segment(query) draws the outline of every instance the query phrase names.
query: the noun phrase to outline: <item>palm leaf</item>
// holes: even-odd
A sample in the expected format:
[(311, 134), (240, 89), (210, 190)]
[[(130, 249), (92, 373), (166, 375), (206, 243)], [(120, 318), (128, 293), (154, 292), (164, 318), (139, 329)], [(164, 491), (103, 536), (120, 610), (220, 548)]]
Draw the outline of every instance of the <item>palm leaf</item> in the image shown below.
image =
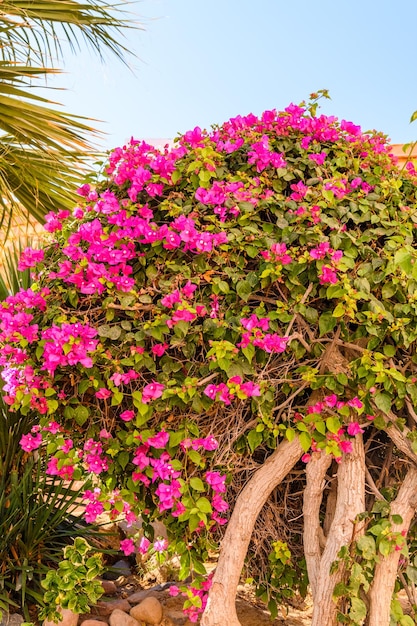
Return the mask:
[(122, 60), (127, 50), (120, 42), (123, 31), (129, 25), (122, 4), (114, 4), (101, 0), (79, 2), (74, 0), (12, 0), (4, 0), (0, 6), (0, 54), (7, 60), (13, 59), (21, 61), (26, 58), (34, 58), (38, 62), (51, 64), (56, 57), (62, 58), (62, 38), (66, 41), (73, 50), (79, 48), (78, 34), (100, 57), (105, 48)]
[(56, 71), (49, 68), (36, 68), (3, 61), (0, 65), (0, 131), (4, 131), (0, 136), (0, 223), (15, 211), (20, 209), (40, 222), (46, 213), (53, 210), (72, 207), (76, 199), (74, 191), (81, 183), (88, 170), (87, 164), (93, 153), (91, 145), (86, 138), (99, 135), (83, 118), (71, 115), (53, 108), (54, 103), (32, 91), (31, 78), (45, 76)]
[(93, 153), (91, 142), (98, 134), (85, 119), (62, 112), (54, 102), (41, 96), (32, 89), (36, 81), (57, 72), (52, 66), (57, 58), (62, 59), (62, 45), (65, 41), (75, 51), (83, 40), (101, 56), (106, 49), (123, 61), (126, 48), (120, 43), (123, 29), (131, 26), (125, 18), (124, 4), (113, 5), (105, 0), (3, 0), (0, 4), (0, 229), (7, 233), (14, 213), (19, 212), (40, 221), (50, 211), (73, 206), (76, 199), (74, 191), (84, 179)]
[(26, 269), (23, 273), (17, 269), (20, 256), (24, 248), (32, 245), (32, 237), (27, 235), (8, 242), (7, 246), (1, 251), (0, 260), (0, 301), (4, 300), (9, 295), (15, 293), (21, 289), (28, 289), (31, 284), (30, 272)]

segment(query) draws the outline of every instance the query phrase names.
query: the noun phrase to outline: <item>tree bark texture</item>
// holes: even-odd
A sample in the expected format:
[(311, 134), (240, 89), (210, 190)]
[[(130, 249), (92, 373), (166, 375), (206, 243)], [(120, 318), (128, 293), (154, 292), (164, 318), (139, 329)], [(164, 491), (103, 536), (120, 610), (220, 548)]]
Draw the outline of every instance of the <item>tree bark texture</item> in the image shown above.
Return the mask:
[[(380, 555), (380, 560), (375, 569), (375, 575), (369, 591), (369, 596), (370, 606), (367, 624), (369, 626), (389, 626), (390, 622), (390, 607), (397, 575), (400, 551), (395, 550), (386, 556)], [(408, 470), (408, 472), (400, 488), (397, 496), (391, 504), (391, 515), (400, 515), (403, 521), (399, 524), (392, 523), (392, 532), (407, 533), (411, 522), (417, 510), (417, 468), (413, 467)]]
[(213, 583), (209, 593), (208, 602), (201, 621), (201, 626), (241, 626), (237, 616), (235, 600), (240, 577), (250, 540), (256, 520), (262, 508), (272, 491), (285, 477), (304, 453), (297, 436), (292, 442), (284, 440), (262, 466), (255, 473), (238, 496), (222, 543), (217, 567), (213, 579)]
[(306, 485), (304, 494), (303, 509), (304, 527), (303, 540), (308, 576), (313, 596), (316, 594), (322, 549), (322, 545), (321, 536), (323, 532), (321, 527), (319, 515), (323, 497), (325, 477), (327, 471), (332, 462), (332, 457), (324, 453), (314, 453), (306, 468)]
[(359, 513), (364, 512), (365, 502), (365, 462), (362, 435), (357, 435), (353, 441), (353, 452), (344, 456), (339, 466), (337, 475), (338, 481), (335, 514), (326, 539), (326, 545), (321, 555), (319, 565), (314, 565), (316, 578), (315, 589), (313, 595), (313, 607), (312, 626), (335, 626), (337, 618), (337, 607), (333, 599), (333, 592), (336, 584), (341, 581), (344, 573), (341, 565), (331, 574), (331, 567), (342, 547), (350, 544), (361, 531), (361, 527), (355, 524), (355, 519)]

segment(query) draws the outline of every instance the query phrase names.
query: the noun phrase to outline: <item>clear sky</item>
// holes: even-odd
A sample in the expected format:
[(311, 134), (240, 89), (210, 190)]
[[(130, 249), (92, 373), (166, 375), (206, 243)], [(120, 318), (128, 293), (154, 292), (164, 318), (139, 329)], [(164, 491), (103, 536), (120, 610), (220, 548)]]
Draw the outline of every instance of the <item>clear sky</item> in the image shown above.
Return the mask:
[(65, 69), (67, 74), (52, 84), (67, 87), (69, 91), (53, 94), (71, 112), (105, 121), (100, 128), (108, 132), (102, 147), (110, 148), (123, 144), (130, 138), (169, 138), (196, 126), (207, 128), (239, 114), (260, 113), (265, 109), (282, 108), (291, 102), (299, 102), (318, 89), (329, 89), (332, 100), (323, 104), (322, 111), (360, 124), (364, 130), (376, 128), (389, 135), (393, 143), (402, 143), (417, 139), (417, 122), (409, 124), (410, 115), (417, 109), (417, 0), (157, 0), (143, 0), (130, 7), (134, 18), (142, 22), (145, 30), (129, 32), (126, 44), (137, 57), (130, 59), (131, 71), (108, 56), (104, 64), (86, 50), (73, 58), (68, 54)]

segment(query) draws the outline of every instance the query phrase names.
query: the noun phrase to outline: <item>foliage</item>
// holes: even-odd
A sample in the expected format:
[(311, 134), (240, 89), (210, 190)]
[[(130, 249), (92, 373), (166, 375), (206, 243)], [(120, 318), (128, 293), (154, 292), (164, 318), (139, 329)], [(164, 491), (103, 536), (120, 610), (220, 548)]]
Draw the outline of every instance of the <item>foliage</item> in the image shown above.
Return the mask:
[(97, 578), (103, 571), (102, 556), (98, 553), (94, 553), (91, 547), (85, 539), (79, 537), (74, 540), (73, 545), (65, 546), (64, 551), (64, 560), (60, 561), (58, 568), (54, 570), (50, 570), (42, 582), (42, 587), (46, 590), (44, 596), (45, 607), (40, 614), (40, 618), (59, 621), (62, 617), (57, 608), (69, 609), (75, 613), (88, 613), (91, 605), (95, 605), (103, 593), (102, 583)]
[[(7, 247), (2, 252), (3, 260), (0, 266), (0, 301), (4, 300), (9, 295), (18, 291), (22, 288), (27, 289), (31, 285), (29, 269), (22, 272), (18, 272), (18, 265), (19, 259), (24, 247), (20, 239), (16, 241), (9, 242)], [(30, 240), (25, 239), (25, 243), (30, 244)]]
[(1, 159), (0, 196), (0, 225), (7, 233), (13, 214), (29, 215), (42, 222), (47, 211), (71, 207), (74, 202), (73, 190), (87, 173), (87, 160), (92, 153), (91, 139), (96, 133), (87, 120), (57, 110), (55, 102), (39, 95), (32, 87), (47, 86), (49, 76), (58, 72), (54, 64), (62, 59), (62, 42), (66, 42), (74, 51), (82, 38), (100, 57), (106, 49), (122, 60), (125, 50), (120, 40), (122, 32), (128, 25), (120, 6), (115, 6), (102, 0), (83, 2), (68, 0), (42, 0), (34, 4), (19, 0), (2, 2), (0, 21), (1, 44), (0, 49), (0, 145)]
[(1, 564), (0, 585), (0, 611), (9, 611), (10, 607), (21, 607), (29, 620), (29, 605), (43, 606), (43, 596), (40, 583), (52, 566), (58, 564), (62, 558), (62, 548), (75, 536), (87, 533), (93, 536), (97, 533), (86, 524), (82, 518), (72, 512), (79, 493), (72, 483), (65, 483), (60, 479), (48, 477), (45, 473), (45, 467), (41, 457), (35, 458), (22, 450), (19, 444), (21, 438), (33, 424), (33, 418), (9, 412), (8, 407), (1, 401), (0, 424), (0, 560)]
[[(49, 216), (46, 226), (51, 235), (43, 251), (25, 250), (20, 268), (36, 267), (37, 284), (2, 303), (1, 335), (5, 400), (12, 409), (39, 420), (39, 426), (20, 439), (25, 451), (48, 450), (48, 475), (72, 478), (94, 475), (100, 486), (85, 493), (87, 522), (104, 510), (131, 523), (141, 514), (145, 536), (123, 540), (125, 554), (155, 552), (180, 555), (180, 578), (204, 576), (204, 561), (218, 543), (235, 497), (252, 470), (268, 457), (280, 439), (299, 437), (307, 464), (313, 455), (330, 454), (336, 466), (350, 453), (356, 436), (365, 436), (371, 476), (386, 476), (393, 494), (406, 468), (398, 451), (390, 449), (397, 462), (386, 468), (381, 450), (388, 449), (386, 429), (399, 426), (409, 446), (416, 447), (414, 408), (417, 399), (415, 343), (417, 338), (416, 174), (412, 165), (399, 172), (383, 134), (362, 132), (355, 124), (316, 114), (316, 98), (309, 104), (291, 105), (283, 112), (267, 111), (261, 116), (237, 117), (208, 133), (197, 128), (178, 138), (175, 148), (160, 151), (139, 141), (112, 152), (106, 169), (107, 179), (95, 188), (84, 184), (76, 209)], [(302, 463), (286, 488), (273, 494), (275, 520), (285, 517), (287, 496), (292, 493), (293, 519), (301, 519)], [(206, 588), (196, 583), (187, 610), (193, 621), (204, 607)], [(272, 540), (287, 543), (294, 562), (301, 557), (297, 534), (283, 532)], [(154, 537), (151, 523), (157, 517), (167, 526), (170, 542)], [(285, 579), (306, 587), (287, 562)], [(369, 498), (369, 516), (373, 517), (374, 498)]]

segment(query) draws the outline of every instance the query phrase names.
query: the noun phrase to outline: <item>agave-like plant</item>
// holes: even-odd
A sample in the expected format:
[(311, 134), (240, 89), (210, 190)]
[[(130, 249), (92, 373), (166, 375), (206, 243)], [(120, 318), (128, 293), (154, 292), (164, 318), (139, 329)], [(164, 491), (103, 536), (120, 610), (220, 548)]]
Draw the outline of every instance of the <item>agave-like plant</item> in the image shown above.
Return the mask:
[(0, 227), (5, 237), (9, 231), (13, 215), (19, 212), (40, 221), (46, 213), (59, 207), (65, 209), (74, 203), (74, 190), (85, 175), (96, 131), (91, 127), (88, 120), (60, 111), (54, 102), (34, 91), (33, 86), (45, 85), (49, 75), (59, 72), (54, 63), (62, 60), (65, 44), (73, 51), (79, 48), (82, 39), (101, 57), (106, 50), (124, 61), (126, 49), (121, 42), (124, 28), (135, 26), (127, 17), (121, 4), (114, 5), (103, 0), (36, 0), (5, 0), (0, 5)]
[(30, 417), (10, 412), (6, 404), (0, 399), (0, 616), (3, 611), (12, 612), (15, 608), (23, 612), (26, 620), (30, 621), (37, 608), (44, 605), (41, 581), (50, 569), (57, 566), (62, 558), (62, 549), (72, 541), (74, 537), (87, 535), (91, 540), (98, 537), (97, 531), (86, 525), (75, 507), (80, 496), (79, 487), (75, 484), (45, 476), (43, 455), (28, 454), (21, 449), (19, 443), (21, 436), (31, 429)]
[(18, 266), (19, 259), (23, 248), (32, 244), (32, 238), (29, 236), (21, 236), (9, 242), (2, 252), (2, 259), (0, 263), (0, 301), (4, 300), (9, 294), (15, 293), (21, 289), (27, 289), (31, 283), (31, 279), (29, 270), (19, 271)]

